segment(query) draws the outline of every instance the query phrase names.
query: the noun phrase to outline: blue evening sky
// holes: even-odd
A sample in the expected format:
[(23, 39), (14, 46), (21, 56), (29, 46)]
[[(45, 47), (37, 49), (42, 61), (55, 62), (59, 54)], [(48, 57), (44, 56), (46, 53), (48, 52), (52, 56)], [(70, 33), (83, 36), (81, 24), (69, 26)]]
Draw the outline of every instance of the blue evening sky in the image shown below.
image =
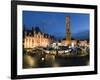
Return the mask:
[[(74, 34), (77, 34), (85, 31), (89, 31), (89, 14), (75, 13), (62, 13), (58, 12), (60, 13), (56, 12), (44, 12), (28, 11), (23, 11), (23, 26), (24, 24), (27, 29), (31, 29), (33, 27), (38, 26), (41, 30), (42, 31), (55, 36), (58, 37), (63, 37), (61, 38), (65, 37), (66, 33), (65, 35), (66, 31), (66, 16), (70, 16), (70, 27), (72, 36), (76, 37), (75, 36)], [(84, 34), (84, 36), (86, 35), (88, 34)]]

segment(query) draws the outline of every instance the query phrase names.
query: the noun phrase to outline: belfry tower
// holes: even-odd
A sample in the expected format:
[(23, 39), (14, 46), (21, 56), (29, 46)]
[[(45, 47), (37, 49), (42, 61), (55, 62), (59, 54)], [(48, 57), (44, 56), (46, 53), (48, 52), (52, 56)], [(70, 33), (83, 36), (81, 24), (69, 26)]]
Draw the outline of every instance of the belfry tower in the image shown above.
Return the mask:
[(70, 25), (70, 16), (67, 16), (66, 19), (66, 45), (71, 45), (71, 38)]

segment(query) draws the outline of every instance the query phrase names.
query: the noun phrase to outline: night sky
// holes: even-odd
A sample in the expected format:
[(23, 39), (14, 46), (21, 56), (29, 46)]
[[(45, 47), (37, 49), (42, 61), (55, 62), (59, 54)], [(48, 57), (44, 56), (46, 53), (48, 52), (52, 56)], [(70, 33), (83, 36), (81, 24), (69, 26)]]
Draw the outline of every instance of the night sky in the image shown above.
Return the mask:
[(62, 13), (58, 12), (60, 13), (52, 12), (44, 12), (28, 11), (23, 11), (23, 25), (25, 25), (25, 28), (28, 29), (32, 29), (32, 27), (38, 26), (41, 30), (41, 31), (49, 34), (55, 36), (55, 37), (61, 39), (59, 38), (63, 38), (67, 35), (65, 34), (66, 32), (66, 16), (70, 16), (70, 24), (71, 34), (73, 38), (89, 38), (89, 25), (90, 27), (89, 20), (89, 14), (75, 13)]

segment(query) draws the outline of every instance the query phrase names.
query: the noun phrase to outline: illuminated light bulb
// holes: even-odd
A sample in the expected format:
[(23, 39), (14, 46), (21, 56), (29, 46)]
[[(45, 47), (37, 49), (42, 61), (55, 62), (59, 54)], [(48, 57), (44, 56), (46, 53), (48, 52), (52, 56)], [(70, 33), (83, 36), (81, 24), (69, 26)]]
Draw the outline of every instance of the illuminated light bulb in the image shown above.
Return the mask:
[(42, 58), (42, 61), (44, 61), (44, 58)]

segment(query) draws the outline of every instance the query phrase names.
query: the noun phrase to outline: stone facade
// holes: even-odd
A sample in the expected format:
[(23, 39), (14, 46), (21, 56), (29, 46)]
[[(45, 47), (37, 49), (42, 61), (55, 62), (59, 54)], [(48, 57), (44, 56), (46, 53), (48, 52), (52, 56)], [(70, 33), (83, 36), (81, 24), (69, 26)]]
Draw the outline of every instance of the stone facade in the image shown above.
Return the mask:
[(23, 42), (24, 48), (29, 48), (42, 47), (47, 47), (52, 41), (53, 40), (50, 35), (44, 33), (39, 31), (38, 32), (34, 30), (30, 31), (23, 31), (25, 32), (24, 35), (24, 41), (23, 39), (24, 44)]

